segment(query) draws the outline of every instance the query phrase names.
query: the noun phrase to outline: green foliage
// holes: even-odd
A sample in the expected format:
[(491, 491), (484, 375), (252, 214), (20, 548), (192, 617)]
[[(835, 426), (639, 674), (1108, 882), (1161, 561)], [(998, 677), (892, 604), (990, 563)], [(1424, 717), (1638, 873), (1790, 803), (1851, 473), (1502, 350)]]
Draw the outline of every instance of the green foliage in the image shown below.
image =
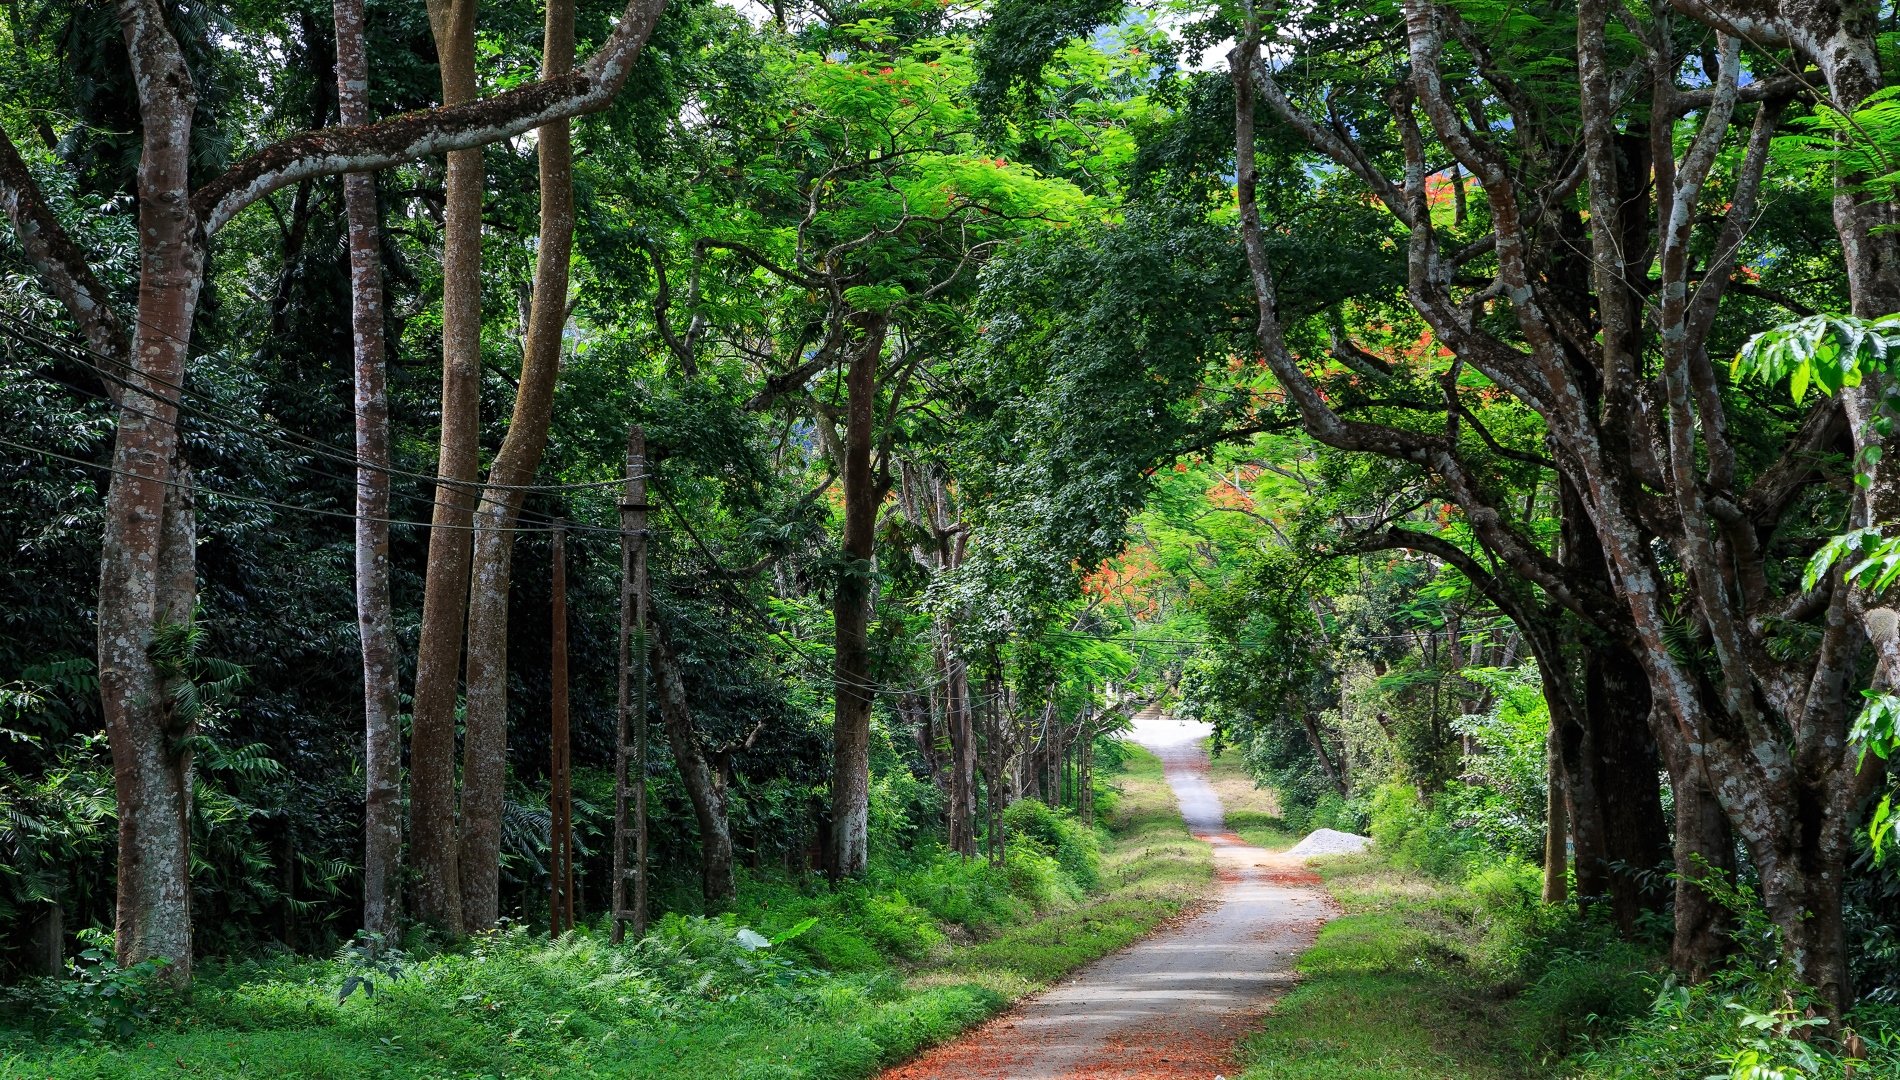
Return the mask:
[(972, 92), (978, 106), (989, 118), (1000, 118), (1009, 110), (1022, 108), (1021, 98), (1032, 99), (1043, 84), (1043, 71), (1053, 60), (1059, 47), (1074, 37), (1085, 37), (1117, 16), (1126, 5), (1126, 0), (1007, 0), (993, 8), (974, 56), (978, 77)]
[(1071, 811), (1051, 808), (1039, 800), (1025, 799), (1009, 807), (1004, 814), (1004, 825), (1015, 846), (1011, 857), (1020, 858), (1027, 853), (1050, 857), (1067, 877), (1084, 891), (1094, 891), (1100, 883), (1100, 853), (1098, 840), (1094, 833), (1080, 824)]
[(1382, 854), (1397, 866), (1448, 880), (1460, 880), (1485, 858), (1486, 849), (1480, 837), (1471, 831), (1454, 828), (1454, 819), (1443, 806), (1427, 806), (1413, 787), (1401, 784), (1389, 784), (1378, 789), (1369, 800), (1370, 833)]
[(1576, 917), (1575, 910), (1538, 903), (1536, 869), (1509, 860), (1482, 859), (1464, 881), (1417, 875), (1393, 866), (1383, 846), (1377, 853), (1324, 860), (1314, 864), (1345, 913), (1327, 924), (1300, 962), (1301, 984), (1278, 1003), (1258, 1034), (1243, 1043), (1244, 1080), (1358, 1080), (1466, 1078), (1489, 1080), (1539, 1075), (1569, 1052), (1605, 1036), (1642, 1010), (1649, 956)]
[[(518, 925), (408, 960), (365, 941), (328, 961), (288, 955), (202, 964), (193, 995), (164, 1025), (140, 1021), (131, 1040), (110, 1048), (42, 1039), (23, 1030), (0, 1029), (0, 1079), (126, 1078), (279, 1074), (330, 1080), (532, 1073), (861, 1080), (987, 1018), (1010, 1000), (1141, 936), (1202, 891), (1212, 878), (1205, 847), (1188, 841), (1155, 759), (1137, 750), (1121, 783), (1124, 810), (1100, 859), (1105, 893), (1042, 919), (1008, 890), (1009, 874), (983, 861), (933, 854), (905, 866), (877, 860), (869, 880), (832, 887), (819, 880), (754, 879), (741, 882), (740, 911), (713, 918), (668, 914), (638, 943), (612, 948), (600, 926), (586, 926), (553, 942)], [(821, 957), (848, 939), (871, 956), (855, 970), (827, 968)], [(377, 975), (375, 995), (344, 993), (367, 965), (400, 964), (405, 978)], [(1052, 815), (1056, 836), (1073, 824)], [(911, 983), (901, 976), (913, 969), (929, 976)]]
[(68, 978), (45, 978), (13, 989), (8, 1004), (31, 1015), (36, 1032), (85, 1045), (95, 1040), (127, 1040), (175, 1006), (175, 988), (164, 978), (169, 961), (157, 957), (122, 968), (113, 955), (111, 936), (96, 928), (79, 932), (82, 949), (68, 964)]
[(1811, 384), (1831, 395), (1846, 386), (1858, 386), (1868, 368), (1886, 370), (1890, 351), (1900, 348), (1900, 315), (1868, 320), (1848, 315), (1820, 314), (1752, 335), (1731, 365), (1735, 374), (1753, 376), (1771, 384), (1788, 379), (1793, 397), (1799, 402)]
[(385, 986), (405, 978), (409, 971), (409, 958), (404, 951), (383, 940), (382, 936), (368, 931), (359, 931), (355, 938), (339, 950), (336, 959), (350, 974), (344, 979), (338, 992), (338, 1004), (345, 1003), (359, 988), (369, 997), (375, 996), (377, 979), (383, 980)]

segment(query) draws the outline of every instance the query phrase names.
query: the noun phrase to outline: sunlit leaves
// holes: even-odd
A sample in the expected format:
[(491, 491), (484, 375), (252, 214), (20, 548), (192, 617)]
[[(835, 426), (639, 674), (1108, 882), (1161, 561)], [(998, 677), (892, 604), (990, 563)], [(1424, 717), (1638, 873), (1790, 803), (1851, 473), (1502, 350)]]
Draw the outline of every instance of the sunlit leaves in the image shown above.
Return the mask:
[(1847, 315), (1820, 314), (1753, 335), (1743, 347), (1732, 365), (1735, 375), (1750, 375), (1771, 383), (1787, 378), (1796, 401), (1804, 397), (1810, 384), (1817, 385), (1830, 396), (1846, 386), (1859, 386), (1867, 367), (1887, 371), (1893, 353), (1900, 348), (1900, 315), (1867, 320)]

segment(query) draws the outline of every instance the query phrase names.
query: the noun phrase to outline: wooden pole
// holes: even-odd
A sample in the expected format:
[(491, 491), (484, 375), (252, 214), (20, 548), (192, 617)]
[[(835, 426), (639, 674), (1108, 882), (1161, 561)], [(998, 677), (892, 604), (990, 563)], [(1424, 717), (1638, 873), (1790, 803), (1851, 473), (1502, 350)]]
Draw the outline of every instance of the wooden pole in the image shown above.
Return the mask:
[[(615, 818), (613, 865), (611, 942), (621, 944), (630, 921), (636, 938), (645, 935), (648, 903), (647, 785), (646, 570), (647, 511), (646, 498), (646, 460), (643, 428), (636, 424), (630, 430), (627, 449), (625, 497), (620, 506), (622, 539), (622, 586), (620, 619)], [(626, 887), (630, 877), (635, 885), (630, 903)], [(629, 844), (634, 848), (629, 866)]]
[(550, 884), (550, 935), (554, 938), (574, 927), (570, 737), (569, 723), (565, 545), (565, 520), (556, 518), (552, 531), (551, 724), (550, 764), (551, 787), (550, 806), (551, 831)]

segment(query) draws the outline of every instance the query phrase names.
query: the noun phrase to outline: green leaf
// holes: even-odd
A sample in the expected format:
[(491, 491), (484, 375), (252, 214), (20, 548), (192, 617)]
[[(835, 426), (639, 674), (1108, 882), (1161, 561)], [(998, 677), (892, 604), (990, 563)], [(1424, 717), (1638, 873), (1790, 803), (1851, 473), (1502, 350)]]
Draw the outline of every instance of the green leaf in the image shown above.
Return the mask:
[(777, 946), (798, 938), (810, 930), (818, 923), (816, 915), (802, 920), (790, 928), (770, 938), (770, 945)]

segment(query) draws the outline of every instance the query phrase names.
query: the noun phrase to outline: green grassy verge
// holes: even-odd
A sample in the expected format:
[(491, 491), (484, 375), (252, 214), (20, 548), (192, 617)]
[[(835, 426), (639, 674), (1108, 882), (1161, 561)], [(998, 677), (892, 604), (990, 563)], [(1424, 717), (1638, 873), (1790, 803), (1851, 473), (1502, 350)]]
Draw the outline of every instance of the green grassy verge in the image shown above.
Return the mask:
[(1275, 1006), (1262, 1028), (1243, 1045), (1244, 1080), (1486, 1080), (1555, 1074), (1564, 1055), (1592, 1037), (1609, 1035), (1648, 1003), (1644, 973), (1651, 957), (1596, 928), (1578, 924), (1569, 910), (1537, 904), (1535, 868), (1498, 865), (1459, 885), (1400, 869), (1370, 854), (1315, 860), (1312, 864), (1346, 913), (1326, 926), (1299, 965), (1301, 983)]
[[(637, 948), (614, 949), (589, 931), (552, 943), (521, 931), (503, 932), (413, 964), (404, 978), (338, 1004), (338, 989), (349, 970), (342, 962), (301, 958), (206, 967), (192, 1002), (122, 1039), (93, 1041), (0, 1029), (0, 1080), (127, 1080), (162, 1077), (453, 1080), (565, 1077), (680, 1078), (699, 1080), (841, 1080), (867, 1076), (990, 1017), (1013, 998), (1134, 940), (1201, 894), (1213, 878), (1209, 852), (1186, 834), (1155, 758), (1139, 751), (1115, 779), (1121, 789), (1098, 856), (1078, 863), (1071, 829), (1053, 831), (1045, 843), (1026, 830), (1004, 871), (937, 857), (837, 891), (812, 883), (755, 883), (742, 898), (739, 915), (722, 920), (671, 919)], [(742, 926), (773, 936), (813, 915), (819, 924), (785, 944), (761, 948)], [(1093, 892), (1076, 884), (1084, 877), (1100, 882)]]

